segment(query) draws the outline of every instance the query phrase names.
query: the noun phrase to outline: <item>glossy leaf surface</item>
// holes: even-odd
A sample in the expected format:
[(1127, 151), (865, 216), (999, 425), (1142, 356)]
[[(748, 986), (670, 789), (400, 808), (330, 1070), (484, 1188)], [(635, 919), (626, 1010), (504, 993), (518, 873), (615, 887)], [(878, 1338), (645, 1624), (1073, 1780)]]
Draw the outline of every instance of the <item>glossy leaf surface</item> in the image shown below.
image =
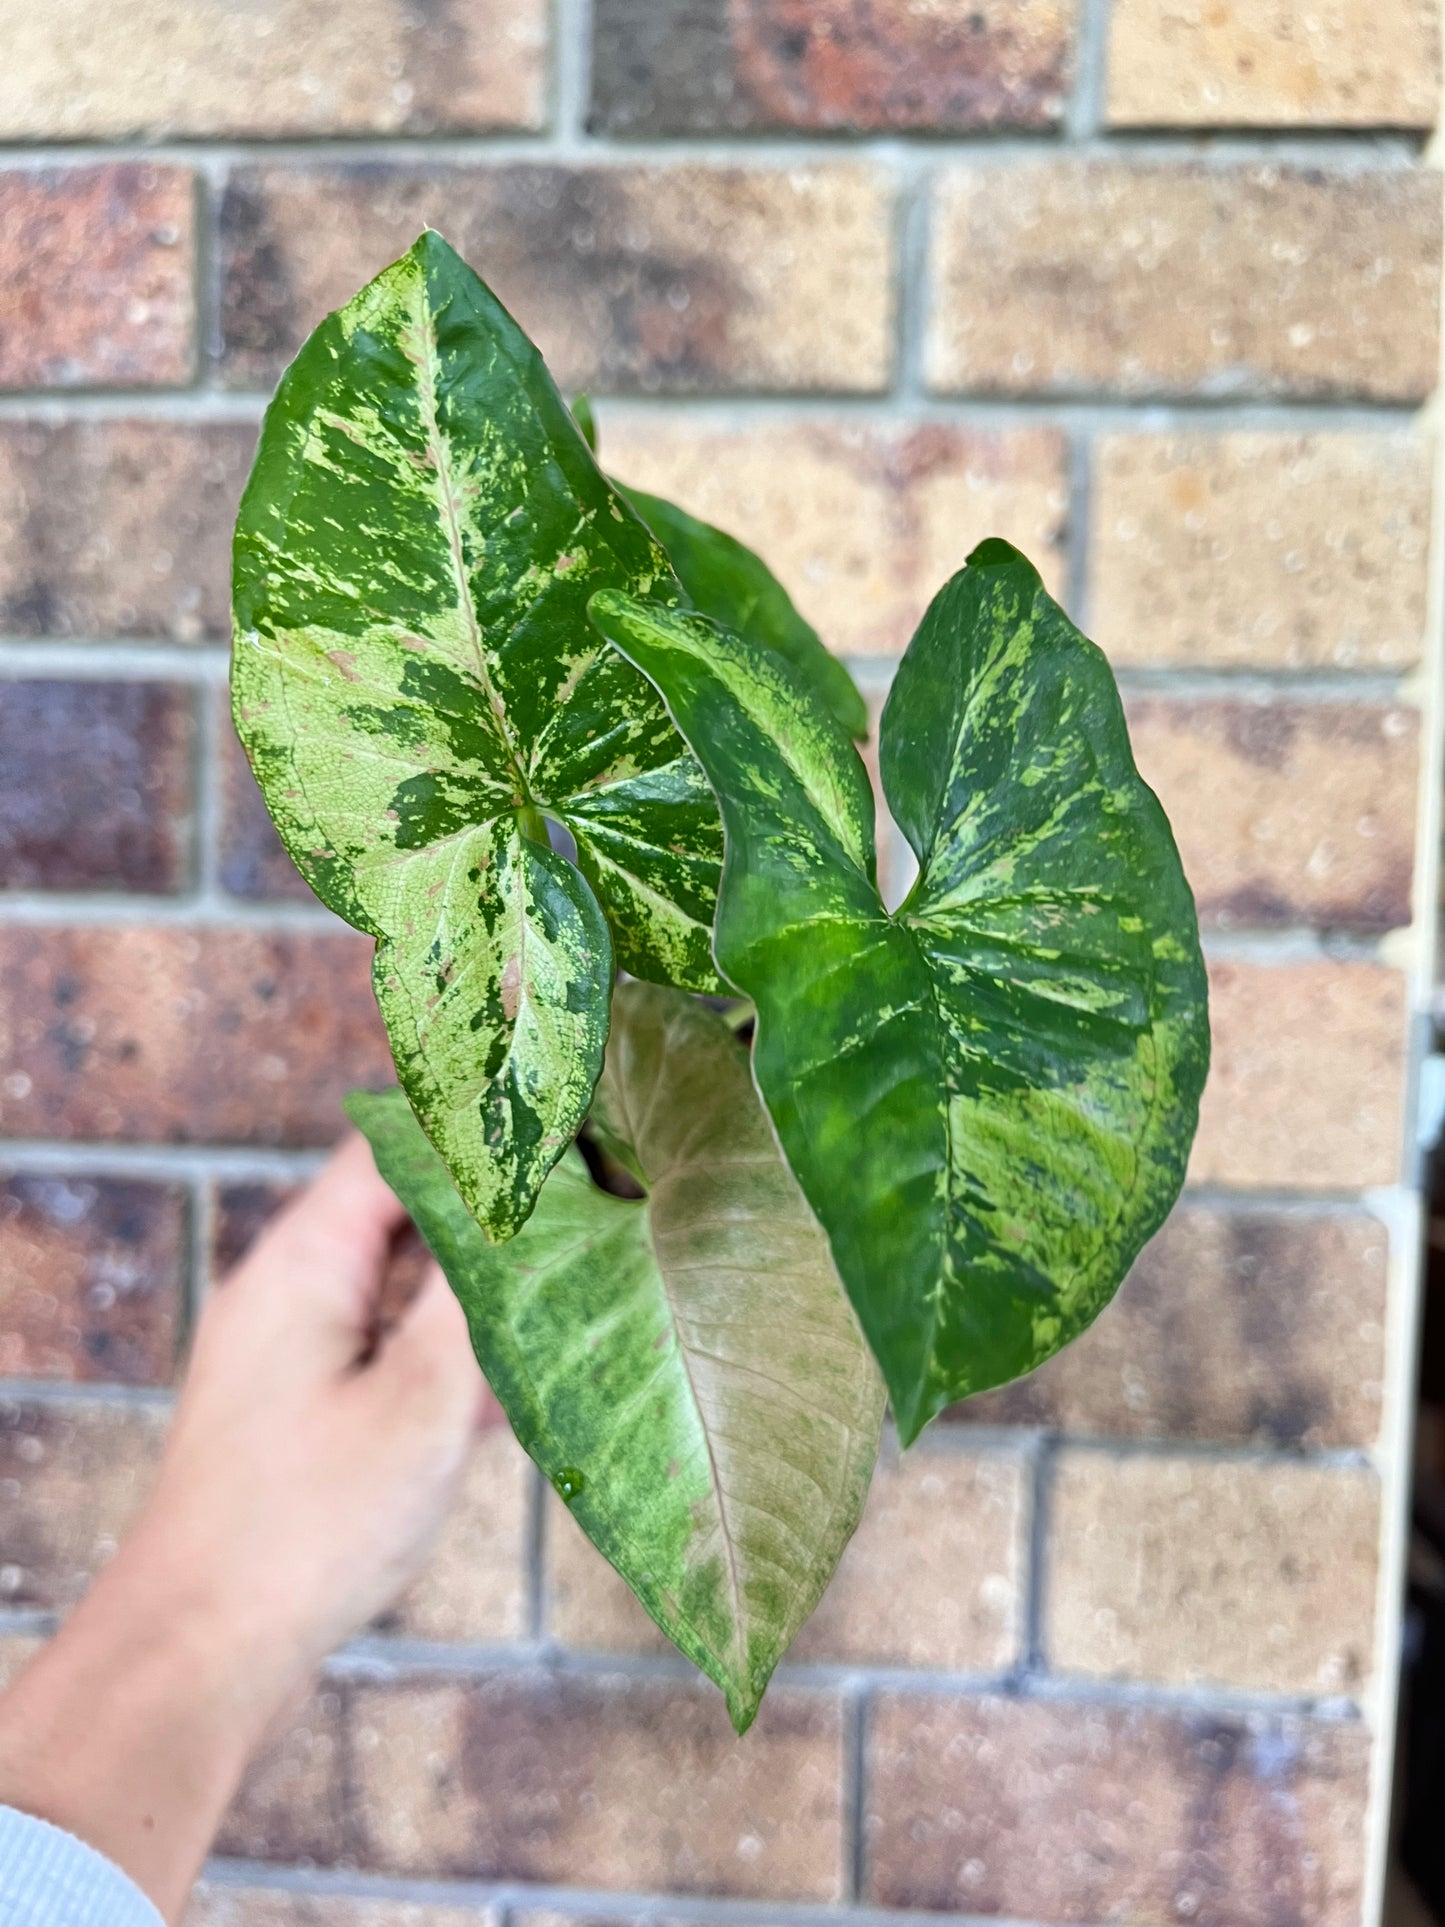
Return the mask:
[(692, 606), (724, 627), (769, 647), (787, 660), (853, 738), (867, 737), (869, 722), (865, 701), (842, 662), (830, 653), (815, 630), (798, 613), (785, 589), (761, 558), (736, 539), (657, 496), (619, 485), (620, 489), (661, 542)]
[[(233, 702), (237, 726), (285, 845), (323, 902), (377, 939), (375, 986), (403, 1086), (480, 1222), (502, 1239), (524, 1222), (541, 1182), (581, 1125), (603, 1057), (614, 961), (645, 977), (705, 988), (716, 984), (708, 948), (722, 838), (710, 789), (649, 684), (595, 637), (584, 618), (588, 595), (606, 585), (673, 599), (679, 590), (653, 537), (601, 474), (535, 350), (478, 277), (430, 231), (308, 340), (269, 407), (235, 536)], [(577, 867), (546, 847), (546, 816), (564, 822), (576, 841)]]
[(798, 680), (755, 644), (687, 615), (603, 591), (590, 605), (601, 630), (653, 679), (704, 764), (722, 807), (727, 843), (714, 946), (721, 971), (758, 1006), (753, 1068), (787, 1156), (830, 1240), (835, 1260), (885, 1375), (905, 1443), (948, 1402), (1033, 1369), (1093, 1320), (1170, 1207), (1182, 1182), (1208, 1059), (1206, 991), (1192, 900), (1162, 808), (1134, 769), (1121, 707), (1107, 663), (1047, 596), (1033, 567), (1006, 543), (987, 542), (932, 603), (900, 669), (879, 731), (885, 792), (923, 867), (910, 900), (890, 916), (873, 885), (873, 799), (857, 752)]
[(352, 1098), (347, 1107), (371, 1140), (380, 1170), (406, 1205), (465, 1306), (477, 1355), (521, 1442), (564, 1496), (578, 1522), (672, 1640), (722, 1687), (736, 1728), (749, 1725), (774, 1667), (821, 1593), (858, 1519), (876, 1455), (883, 1411), (883, 1386), (829, 1258), (828, 1248), (778, 1150), (749, 1074), (746, 1053), (722, 1021), (692, 997), (655, 986), (621, 984), (593, 1122), (605, 1144), (645, 1186), (645, 1200), (622, 1200), (597, 1188), (575, 1149), (554, 1170), (526, 1227), (505, 1247), (484, 1241), (399, 1092)]

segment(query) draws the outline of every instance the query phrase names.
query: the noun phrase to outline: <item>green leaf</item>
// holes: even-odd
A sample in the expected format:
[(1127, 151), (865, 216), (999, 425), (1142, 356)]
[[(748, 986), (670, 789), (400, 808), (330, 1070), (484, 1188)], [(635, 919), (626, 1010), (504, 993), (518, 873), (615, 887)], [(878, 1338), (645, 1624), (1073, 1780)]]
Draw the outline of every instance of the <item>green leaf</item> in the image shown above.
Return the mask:
[(728, 629), (766, 645), (787, 660), (852, 738), (866, 738), (869, 726), (866, 704), (843, 663), (829, 652), (815, 630), (799, 615), (785, 589), (761, 559), (733, 537), (656, 496), (618, 484), (619, 489), (661, 542), (693, 607)]
[(777, 1662), (821, 1594), (860, 1514), (879, 1442), (883, 1388), (817, 1228), (780, 1154), (750, 1079), (746, 1054), (720, 1019), (684, 993), (633, 983), (620, 985), (594, 1122), (606, 1145), (647, 1187), (645, 1201), (622, 1200), (597, 1188), (575, 1149), (553, 1171), (528, 1225), (503, 1248), (484, 1241), (399, 1093), (353, 1096), (346, 1108), (371, 1140), (380, 1170), (407, 1207), (463, 1303), (479, 1360), (524, 1446), (568, 1502), (575, 1518), (669, 1636), (723, 1688), (734, 1726), (746, 1730)]
[[(375, 986), (403, 1086), (480, 1222), (497, 1238), (513, 1234), (583, 1117), (603, 1059), (614, 958), (636, 974), (706, 989), (717, 985), (708, 949), (722, 839), (711, 791), (649, 685), (588, 630), (586, 600), (600, 586), (675, 598), (678, 590), (656, 541), (602, 476), (534, 348), (475, 274), (430, 231), (308, 340), (272, 400), (235, 532), (233, 693), (235, 721), (284, 842), (319, 897), (346, 920), (376, 937)], [(577, 868), (545, 847), (545, 817), (563, 822), (576, 840)]]
[(1066, 619), (1025, 559), (1003, 542), (986, 543), (934, 601), (899, 671), (879, 732), (886, 794), (923, 867), (910, 901), (889, 916), (874, 889), (871, 797), (856, 751), (801, 684), (758, 646), (699, 619), (603, 591), (590, 606), (601, 630), (653, 679), (706, 768), (722, 807), (727, 846), (714, 944), (720, 969), (758, 1008), (753, 1070), (792, 1168), (829, 1237), (836, 1263), (885, 1376), (905, 1443), (948, 1402), (1033, 1369), (1092, 1321), (1169, 1209), (1182, 1183), (1208, 1060), (1206, 990), (1193, 907), (1164, 812), (1134, 768), (1118, 695), (1104, 657)]

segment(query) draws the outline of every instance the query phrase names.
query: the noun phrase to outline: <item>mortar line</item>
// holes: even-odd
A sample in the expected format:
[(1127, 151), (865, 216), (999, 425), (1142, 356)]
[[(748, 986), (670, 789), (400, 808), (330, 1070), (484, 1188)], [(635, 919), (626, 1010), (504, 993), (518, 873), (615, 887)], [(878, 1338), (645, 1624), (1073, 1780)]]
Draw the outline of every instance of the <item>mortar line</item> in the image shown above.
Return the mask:
[(547, 1598), (547, 1496), (550, 1486), (538, 1467), (533, 1462), (530, 1466), (530, 1482), (526, 1528), (526, 1557), (527, 1595), (526, 1610), (528, 1638), (541, 1643), (546, 1636)]
[(1027, 1547), (1028, 1569), (1023, 1617), (1020, 1667), (1023, 1675), (1047, 1672), (1043, 1633), (1046, 1598), (1049, 1530), (1053, 1481), (1059, 1448), (1057, 1438), (1043, 1438), (1034, 1459)]
[(866, 1822), (868, 1789), (868, 1751), (871, 1704), (867, 1687), (857, 1683), (844, 1689), (842, 1716), (843, 1836), (843, 1884), (845, 1900), (857, 1906), (866, 1894), (867, 1870)]
[[(1183, 701), (1216, 700), (1422, 707), (1425, 686), (1417, 672), (1326, 667), (1262, 669), (1115, 665), (1112, 673), (1124, 695)], [(203, 645), (104, 640), (56, 642), (38, 638), (0, 638), (0, 677), (11, 680), (110, 681), (152, 680), (176, 685), (224, 689), (229, 677), (229, 649), (221, 643)], [(893, 655), (858, 655), (835, 651), (866, 695), (885, 696), (901, 657)]]
[[(1064, 601), (1067, 611), (1078, 628), (1088, 633), (1093, 619), (1090, 600), (1089, 555), (1092, 536), (1093, 495), (1092, 482), (1093, 444), (1089, 432), (1079, 426), (1066, 430), (1066, 480), (1067, 504)], [(1115, 671), (1116, 679), (1124, 690), (1126, 672)]]
[(931, 299), (931, 228), (932, 171), (913, 159), (902, 162), (895, 214), (894, 267), (895, 311), (894, 374), (892, 408), (927, 405), (926, 338)]
[[(308, 138), (169, 137), (162, 139), (0, 142), (0, 171), (24, 172), (115, 163), (229, 167), (261, 164), (393, 164), (397, 171), (434, 165), (572, 162), (602, 168), (660, 168), (699, 163), (783, 169), (809, 163), (839, 167), (875, 165), (902, 148), (945, 164), (1014, 164), (1061, 160), (1077, 145), (1091, 158), (1177, 162), (1216, 172), (1240, 165), (1331, 166), (1342, 175), (1411, 170), (1419, 164), (1428, 137), (1425, 131), (1392, 127), (1293, 129), (1280, 135), (1260, 128), (1195, 126), (1071, 131), (1067, 112), (1060, 125), (1035, 130), (1013, 127), (933, 134), (918, 129), (868, 133), (771, 130), (668, 137), (586, 138), (567, 144), (561, 127), (472, 134), (319, 135)], [(559, 13), (569, 18), (568, 0), (560, 0)]]
[(1074, 45), (1075, 53), (1074, 83), (1066, 110), (1065, 127), (1070, 145), (1087, 146), (1090, 151), (1113, 148), (1106, 122), (1105, 108), (1111, 0), (1078, 0)]
[[(1420, 398), (1357, 396), (1335, 403), (1308, 396), (1261, 392), (1140, 394), (1072, 393), (921, 392), (902, 401), (881, 389), (787, 391), (733, 388), (646, 393), (639, 390), (588, 391), (595, 408), (646, 420), (655, 414), (674, 426), (682, 421), (698, 431), (746, 427), (761, 423), (845, 419), (852, 425), (879, 428), (940, 424), (987, 433), (1041, 426), (1155, 434), (1254, 432), (1277, 435), (1407, 433), (1421, 420)], [(79, 386), (62, 392), (54, 389), (14, 390), (0, 396), (0, 419), (39, 425), (63, 425), (78, 421), (160, 422), (177, 426), (259, 425), (270, 393), (267, 389), (161, 387), (139, 390)]]
[(592, 53), (592, 17), (590, 0), (552, 0), (552, 122), (548, 144), (550, 158), (577, 160), (591, 151), (588, 133)]

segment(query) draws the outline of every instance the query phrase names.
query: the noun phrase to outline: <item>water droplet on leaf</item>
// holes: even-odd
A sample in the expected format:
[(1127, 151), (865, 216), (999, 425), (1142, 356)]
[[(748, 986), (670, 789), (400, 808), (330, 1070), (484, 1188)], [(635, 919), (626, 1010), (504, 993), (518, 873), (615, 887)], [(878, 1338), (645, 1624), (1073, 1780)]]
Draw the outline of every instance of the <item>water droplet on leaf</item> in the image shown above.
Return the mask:
[(553, 1486), (564, 1502), (570, 1505), (583, 1490), (585, 1485), (585, 1478), (581, 1470), (571, 1467), (564, 1467), (552, 1477)]

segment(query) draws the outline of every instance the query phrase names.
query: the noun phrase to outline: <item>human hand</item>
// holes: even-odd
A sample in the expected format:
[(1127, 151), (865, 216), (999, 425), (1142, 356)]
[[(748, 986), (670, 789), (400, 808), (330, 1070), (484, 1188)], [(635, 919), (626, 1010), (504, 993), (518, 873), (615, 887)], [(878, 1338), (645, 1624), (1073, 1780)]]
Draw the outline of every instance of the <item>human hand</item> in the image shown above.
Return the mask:
[(457, 1488), (470, 1438), (489, 1406), (459, 1305), (432, 1263), (410, 1302), (394, 1312), (382, 1301), (388, 1254), (406, 1218), (359, 1136), (348, 1139), (313, 1185), (282, 1213), (205, 1306), (155, 1489), (142, 1515), (79, 1609), (0, 1703), (0, 1799), (74, 1831), (123, 1867), (171, 1919), (177, 1916), (248, 1757), (332, 1646), (392, 1601), (423, 1564)]

